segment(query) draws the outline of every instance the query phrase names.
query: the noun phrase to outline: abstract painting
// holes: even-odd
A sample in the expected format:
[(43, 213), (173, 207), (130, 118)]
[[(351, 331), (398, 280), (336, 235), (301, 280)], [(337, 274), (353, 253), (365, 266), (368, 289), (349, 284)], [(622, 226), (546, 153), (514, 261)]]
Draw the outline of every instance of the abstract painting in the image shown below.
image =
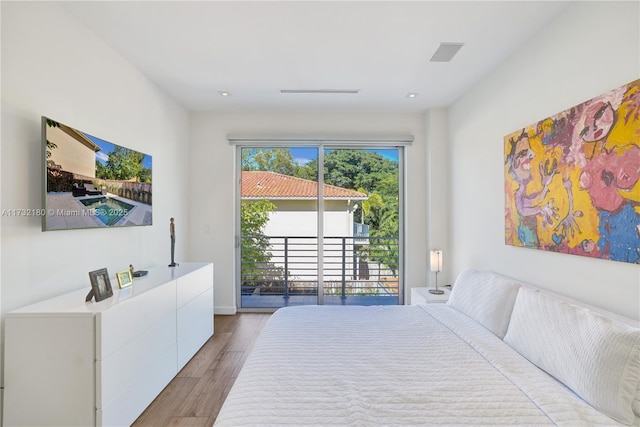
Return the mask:
[(640, 263), (640, 79), (518, 130), (504, 137), (505, 205), (505, 244), (510, 245), (636, 264)]

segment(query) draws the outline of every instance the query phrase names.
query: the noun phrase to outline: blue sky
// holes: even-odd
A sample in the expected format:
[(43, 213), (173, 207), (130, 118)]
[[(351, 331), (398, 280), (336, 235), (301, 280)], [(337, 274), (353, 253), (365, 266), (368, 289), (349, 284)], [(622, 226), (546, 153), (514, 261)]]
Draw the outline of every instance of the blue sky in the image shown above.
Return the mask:
[[(100, 152), (96, 152), (96, 160), (100, 161), (104, 165), (108, 159), (108, 155), (118, 146), (116, 145), (86, 133), (83, 134), (101, 148)], [(150, 155), (144, 154), (143, 164), (142, 162), (143, 167), (148, 169), (152, 169), (152, 159)]]
[[(317, 148), (310, 148), (290, 148), (291, 153), (293, 157), (299, 165), (303, 165), (307, 163), (312, 160), (317, 158)], [(380, 154), (387, 159), (398, 163), (398, 149), (368, 149), (365, 151), (372, 152), (376, 152)]]

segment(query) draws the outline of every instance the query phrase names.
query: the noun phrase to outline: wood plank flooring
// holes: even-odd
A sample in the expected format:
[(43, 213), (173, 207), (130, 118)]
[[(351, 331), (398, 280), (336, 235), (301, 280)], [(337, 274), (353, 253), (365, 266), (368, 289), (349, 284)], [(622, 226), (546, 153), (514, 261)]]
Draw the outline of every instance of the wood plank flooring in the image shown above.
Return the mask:
[(214, 316), (214, 335), (187, 364), (140, 416), (134, 423), (134, 427), (143, 427), (187, 426), (191, 427), (212, 426), (225, 399), (256, 339), (269, 317), (270, 313), (239, 313), (232, 316)]

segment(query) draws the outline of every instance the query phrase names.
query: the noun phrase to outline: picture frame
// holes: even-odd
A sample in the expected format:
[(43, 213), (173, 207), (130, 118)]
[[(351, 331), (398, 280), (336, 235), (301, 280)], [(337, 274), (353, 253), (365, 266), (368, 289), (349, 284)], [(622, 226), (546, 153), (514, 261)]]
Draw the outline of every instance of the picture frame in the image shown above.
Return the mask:
[(86, 301), (90, 301), (92, 297), (98, 302), (113, 296), (113, 292), (110, 281), (107, 269), (103, 268), (101, 269), (89, 272), (89, 276), (91, 283), (92, 290), (90, 292), (87, 296)]
[(131, 270), (127, 269), (127, 270), (117, 273), (116, 276), (118, 283), (120, 289), (125, 288), (132, 285), (133, 283), (133, 278), (131, 272)]

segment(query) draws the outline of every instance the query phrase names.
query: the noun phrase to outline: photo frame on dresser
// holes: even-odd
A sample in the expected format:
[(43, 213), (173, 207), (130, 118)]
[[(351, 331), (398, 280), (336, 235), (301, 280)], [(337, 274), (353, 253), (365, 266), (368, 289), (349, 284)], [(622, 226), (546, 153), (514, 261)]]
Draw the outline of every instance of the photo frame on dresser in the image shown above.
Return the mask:
[(127, 269), (127, 270), (117, 273), (116, 276), (118, 283), (120, 289), (122, 289), (132, 285), (133, 283), (133, 279), (131, 270)]
[(103, 268), (101, 269), (89, 272), (89, 276), (92, 288), (85, 300), (87, 302), (94, 298), (96, 302), (98, 302), (113, 296), (113, 292), (110, 281), (107, 269)]

